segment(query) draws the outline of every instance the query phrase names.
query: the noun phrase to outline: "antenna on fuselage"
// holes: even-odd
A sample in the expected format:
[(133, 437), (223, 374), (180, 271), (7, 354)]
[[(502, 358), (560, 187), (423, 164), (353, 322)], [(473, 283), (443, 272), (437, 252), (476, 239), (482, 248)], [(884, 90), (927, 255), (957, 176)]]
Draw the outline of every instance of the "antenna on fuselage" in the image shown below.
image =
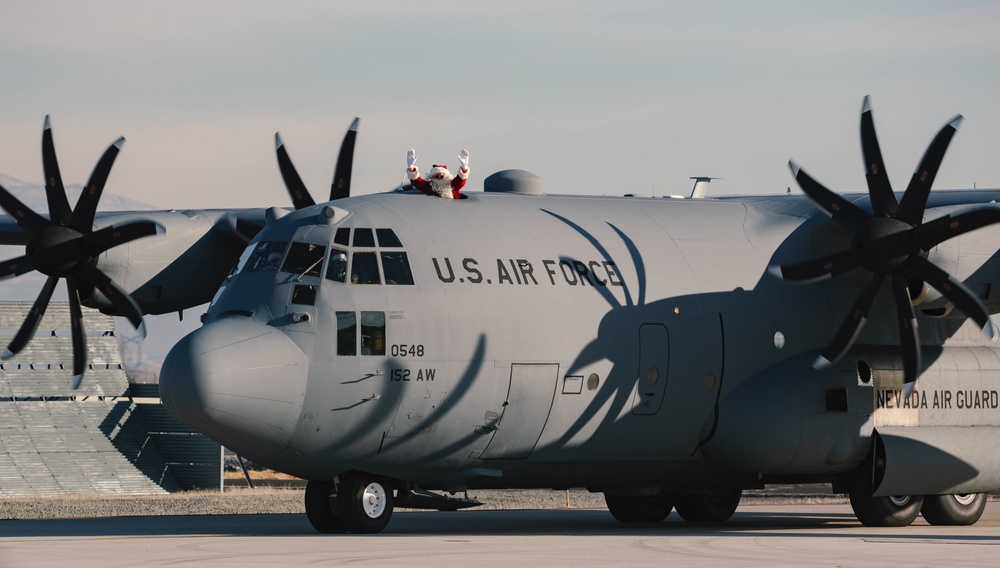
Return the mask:
[(704, 198), (707, 192), (708, 184), (715, 179), (723, 179), (719, 178), (702, 176), (697, 176), (689, 178), (695, 181), (690, 197), (692, 199), (697, 199)]

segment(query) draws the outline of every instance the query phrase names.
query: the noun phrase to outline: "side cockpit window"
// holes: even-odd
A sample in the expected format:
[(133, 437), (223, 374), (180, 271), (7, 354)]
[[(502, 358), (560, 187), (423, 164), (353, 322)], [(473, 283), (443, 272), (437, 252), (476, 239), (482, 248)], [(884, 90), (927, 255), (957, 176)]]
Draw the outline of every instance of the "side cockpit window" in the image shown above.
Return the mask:
[(354, 356), (357, 352), (357, 318), (355, 312), (348, 312), (336, 311), (337, 323), (337, 356)]
[[(354, 356), (359, 354), (363, 356), (384, 356), (386, 352), (386, 314), (382, 311), (361, 311), (358, 319), (358, 312), (336, 311), (337, 325), (337, 356)], [(360, 324), (360, 342), (358, 341)]]
[(285, 259), (281, 267), (280, 271), (303, 276), (319, 277), (321, 270), (321, 265), (324, 259), (326, 248), (325, 246), (311, 243), (299, 242), (293, 242)]
[(361, 326), (361, 355), (381, 356), (385, 356), (385, 340), (386, 334), (385, 313), (380, 311), (362, 311), (360, 320)]
[(285, 250), (288, 244), (288, 241), (263, 241), (258, 243), (241, 271), (252, 272), (276, 272), (281, 265)]

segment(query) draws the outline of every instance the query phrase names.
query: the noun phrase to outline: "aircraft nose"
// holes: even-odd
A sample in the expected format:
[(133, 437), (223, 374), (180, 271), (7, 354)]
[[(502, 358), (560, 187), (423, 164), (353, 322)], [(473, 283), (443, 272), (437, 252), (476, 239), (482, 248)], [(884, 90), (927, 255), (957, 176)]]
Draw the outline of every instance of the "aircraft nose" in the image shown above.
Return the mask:
[(166, 358), (160, 373), (160, 396), (169, 411), (178, 419), (243, 456), (260, 462), (274, 456), (287, 447), (302, 408), (308, 373), (308, 359), (291, 339), (280, 330), (248, 318), (230, 317), (207, 324), (188, 335), (175, 345)]

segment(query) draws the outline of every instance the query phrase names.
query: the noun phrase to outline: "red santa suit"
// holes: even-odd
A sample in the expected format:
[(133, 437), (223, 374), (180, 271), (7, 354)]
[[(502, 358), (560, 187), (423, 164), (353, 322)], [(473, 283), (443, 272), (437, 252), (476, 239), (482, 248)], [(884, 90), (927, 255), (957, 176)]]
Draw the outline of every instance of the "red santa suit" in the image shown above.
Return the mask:
[(461, 168), (457, 175), (452, 174), (445, 165), (434, 164), (427, 174), (428, 180), (423, 179), (414, 165), (407, 170), (407, 175), (412, 186), (427, 195), (436, 196), (448, 199), (460, 199), (460, 191), (464, 186), (469, 174), (468, 168)]

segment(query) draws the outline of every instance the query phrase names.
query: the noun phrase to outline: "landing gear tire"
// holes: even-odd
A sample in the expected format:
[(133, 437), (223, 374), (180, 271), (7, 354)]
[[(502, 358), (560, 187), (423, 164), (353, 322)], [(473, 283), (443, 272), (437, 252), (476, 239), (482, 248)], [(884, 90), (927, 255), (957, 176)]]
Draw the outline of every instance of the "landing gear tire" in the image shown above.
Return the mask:
[(733, 489), (723, 493), (678, 494), (675, 499), (675, 508), (677, 512), (685, 521), (694, 522), (702, 522), (721, 523), (731, 518), (738, 506), (742, 495), (742, 489)]
[(380, 533), (388, 523), (392, 515), (394, 504), (393, 489), (382, 478), (359, 472), (349, 472), (341, 477), (338, 489), (335, 511), (348, 530), (357, 534)]
[(972, 494), (948, 495), (937, 495), (925, 496), (921, 512), (925, 520), (931, 525), (952, 526), (966, 526), (975, 524), (983, 514), (987, 500), (987, 493), (974, 493)]
[(849, 473), (846, 480), (851, 506), (858, 520), (864, 525), (870, 527), (901, 527), (910, 525), (920, 513), (924, 500), (923, 496), (913, 495), (902, 495), (877, 497), (873, 495), (876, 485), (875, 478), (881, 478), (885, 470), (885, 455), (881, 440), (876, 433), (872, 451), (855, 470)]
[(305, 493), (305, 506), (307, 518), (312, 526), (319, 532), (323, 534), (338, 534), (346, 532), (347, 528), (334, 511), (334, 485), (332, 480), (311, 480), (307, 482)]
[(923, 497), (910, 495), (878, 497), (872, 496), (870, 492), (864, 493), (852, 491), (850, 495), (851, 506), (858, 520), (864, 525), (870, 527), (901, 527), (910, 525), (917, 518), (923, 504)]
[(670, 513), (673, 507), (673, 495), (666, 493), (660, 493), (652, 496), (620, 495), (610, 495), (605, 493), (604, 497), (609, 510), (615, 519), (623, 523), (657, 523), (663, 521)]

